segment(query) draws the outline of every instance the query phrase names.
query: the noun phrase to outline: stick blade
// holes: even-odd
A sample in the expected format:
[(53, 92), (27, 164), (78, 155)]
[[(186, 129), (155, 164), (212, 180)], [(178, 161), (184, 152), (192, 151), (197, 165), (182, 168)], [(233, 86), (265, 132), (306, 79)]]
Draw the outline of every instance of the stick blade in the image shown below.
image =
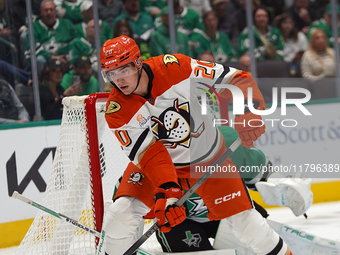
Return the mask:
[(12, 197), (18, 199), (18, 198), (21, 194), (17, 191), (14, 191), (12, 195)]
[(12, 197), (22, 201), (29, 204), (33, 204), (34, 202), (31, 200), (20, 194), (19, 192), (15, 191), (14, 191), (12, 195)]

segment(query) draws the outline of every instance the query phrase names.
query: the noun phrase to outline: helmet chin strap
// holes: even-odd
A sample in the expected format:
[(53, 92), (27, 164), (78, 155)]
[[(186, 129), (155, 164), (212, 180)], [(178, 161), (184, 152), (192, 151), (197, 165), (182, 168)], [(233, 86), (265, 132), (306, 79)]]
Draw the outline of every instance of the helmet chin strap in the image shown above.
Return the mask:
[(141, 70), (140, 72), (138, 68), (138, 79), (137, 84), (135, 88), (130, 94), (132, 94), (138, 87), (140, 83), (140, 80), (142, 72), (142, 67), (139, 69)]

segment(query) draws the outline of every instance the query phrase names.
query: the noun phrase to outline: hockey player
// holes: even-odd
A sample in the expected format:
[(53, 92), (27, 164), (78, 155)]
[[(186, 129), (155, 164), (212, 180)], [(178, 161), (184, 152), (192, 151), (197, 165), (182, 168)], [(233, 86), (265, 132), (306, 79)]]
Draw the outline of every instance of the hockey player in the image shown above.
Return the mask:
[[(267, 160), (263, 152), (258, 149), (240, 146), (230, 157), (239, 169), (256, 166), (262, 170), (251, 172), (242, 172), (240, 173), (248, 188), (254, 190), (259, 186), (260, 195), (268, 205), (277, 205), (289, 207), (296, 216), (304, 214), (309, 208), (313, 201), (313, 194), (310, 189), (311, 179), (297, 178), (280, 178), (279, 173), (272, 172), (272, 163)], [(186, 202), (187, 212), (187, 219), (180, 225), (173, 227), (169, 233), (157, 232), (156, 237), (164, 252), (187, 252), (208, 250), (217, 249), (235, 249), (242, 254), (252, 250), (241, 243), (237, 239), (232, 233), (226, 222), (216, 221), (210, 221), (207, 217), (208, 210), (201, 198), (197, 194), (193, 194)], [(227, 149), (238, 136), (234, 129), (228, 126), (218, 126), (224, 138)], [(255, 209), (259, 211), (264, 218), (268, 217), (268, 212), (254, 201)], [(212, 246), (209, 238), (218, 239)]]
[[(110, 255), (124, 253), (136, 240), (136, 230), (143, 216), (153, 208), (161, 231), (168, 232), (187, 218), (184, 206), (177, 207), (175, 203), (182, 195), (181, 188), (186, 190), (198, 180), (190, 176), (190, 165), (208, 166), (213, 164), (225, 150), (224, 138), (213, 124), (210, 115), (200, 115), (201, 109), (198, 100), (190, 100), (190, 78), (205, 78), (206, 85), (213, 86), (218, 82), (231, 84), (241, 89), (247, 99), (247, 87), (253, 87), (253, 99), (257, 105), (257, 109), (265, 109), (264, 100), (255, 83), (248, 74), (233, 68), (225, 68), (221, 65), (198, 61), (180, 54), (157, 56), (142, 62), (137, 44), (126, 35), (105, 42), (100, 53), (100, 61), (103, 77), (114, 85), (107, 102), (106, 113), (106, 121), (121, 143), (124, 150), (132, 162), (141, 170), (137, 173), (125, 172), (114, 203), (109, 206), (104, 217), (103, 229), (106, 233), (106, 253)], [(215, 175), (204, 182), (196, 192), (203, 200), (209, 211), (207, 216), (211, 221), (227, 218), (232, 226), (233, 234), (258, 254), (291, 254), (288, 247), (255, 210), (247, 190), (237, 172), (229, 172)], [(242, 139), (243, 145), (252, 147), (254, 142), (265, 130), (260, 117), (248, 111), (244, 115), (236, 116), (235, 123), (246, 123), (235, 127)], [(232, 169), (237, 167), (229, 158), (220, 166)], [(239, 194), (232, 200), (222, 199), (233, 193)], [(231, 93), (223, 90), (221, 95), (231, 98)], [(136, 186), (142, 186), (144, 191), (136, 191)], [(144, 178), (148, 183), (141, 185)], [(246, 124), (252, 119), (252, 126)]]
[[(308, 210), (312, 203), (313, 199), (313, 195), (310, 189), (310, 179), (294, 178), (280, 178), (279, 173), (275, 173), (271, 170), (272, 166), (271, 162), (267, 160), (263, 152), (258, 149), (241, 146), (234, 151), (230, 158), (237, 165), (238, 169), (248, 168), (258, 169), (258, 171), (247, 171), (240, 172), (241, 176), (249, 189), (256, 190), (256, 187), (260, 187), (260, 194), (264, 199), (268, 205), (277, 205), (289, 207), (296, 216), (302, 215)], [(234, 248), (241, 252), (249, 248), (242, 245), (232, 233), (226, 224), (219, 221), (210, 221), (207, 216), (208, 210), (201, 198), (195, 192), (186, 202), (187, 216), (186, 220), (179, 225), (172, 228), (170, 232), (156, 232), (157, 239), (161, 245), (164, 252), (183, 252), (209, 250), (214, 249), (209, 238), (219, 238), (215, 248), (221, 249)], [(133, 164), (129, 164), (125, 172), (129, 173), (122, 182), (133, 182), (141, 184), (133, 188), (137, 193), (143, 191), (145, 185), (150, 185), (148, 178), (139, 174), (139, 169)], [(238, 133), (232, 128), (228, 126), (218, 126), (219, 129), (223, 136), (227, 149), (238, 137)], [(254, 201), (255, 209), (259, 211), (264, 218), (268, 217), (267, 211)], [(152, 211), (146, 218), (152, 218), (153, 214)], [(115, 199), (121, 195), (115, 195)]]

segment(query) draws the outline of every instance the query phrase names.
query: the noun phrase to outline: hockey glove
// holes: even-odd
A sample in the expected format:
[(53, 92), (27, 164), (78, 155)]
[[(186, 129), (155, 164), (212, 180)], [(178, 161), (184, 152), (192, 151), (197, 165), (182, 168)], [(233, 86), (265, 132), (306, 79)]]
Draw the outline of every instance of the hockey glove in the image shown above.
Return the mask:
[[(154, 209), (157, 222), (160, 227), (159, 230), (162, 232), (170, 232), (171, 228), (179, 224), (185, 220), (186, 216), (185, 209), (183, 205), (179, 207), (175, 205), (178, 199), (182, 196), (183, 192), (180, 188), (170, 188), (166, 190), (158, 187), (155, 191), (156, 192), (155, 199), (155, 209)], [(166, 218), (167, 220), (169, 222), (166, 222)]]
[(235, 129), (239, 134), (239, 136), (242, 140), (242, 145), (246, 147), (253, 147), (253, 141), (256, 141), (265, 131), (265, 126), (262, 120), (261, 116), (253, 114), (252, 112), (247, 112), (243, 115), (239, 115), (235, 117), (235, 124), (234, 122)]

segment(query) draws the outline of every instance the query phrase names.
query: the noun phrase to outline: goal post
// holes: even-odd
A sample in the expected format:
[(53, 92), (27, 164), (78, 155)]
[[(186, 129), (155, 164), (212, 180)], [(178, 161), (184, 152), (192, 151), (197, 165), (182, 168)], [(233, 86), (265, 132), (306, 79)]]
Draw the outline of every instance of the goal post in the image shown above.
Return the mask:
[[(39, 202), (44, 206), (78, 221), (82, 224), (101, 233), (102, 227), (105, 201), (111, 200), (118, 181), (130, 161), (123, 151), (119, 142), (106, 123), (105, 117), (106, 103), (109, 93), (96, 93), (89, 96), (80, 96), (64, 97), (63, 102), (63, 114), (57, 146), (51, 172), (44, 195), (43, 201)], [(38, 255), (53, 254), (58, 255), (95, 254), (99, 239), (93, 235), (53, 216), (39, 210), (33, 222), (17, 250), (15, 255)], [(141, 247), (149, 251), (161, 251), (160, 247), (154, 235)], [(219, 114), (220, 105), (216, 106), (213, 102), (208, 103), (212, 111), (216, 112), (218, 118), (226, 118), (227, 110)], [(228, 104), (223, 102), (225, 110)], [(148, 226), (152, 226), (152, 222), (148, 221)]]
[[(92, 189), (94, 217), (95, 227), (98, 232), (101, 232), (102, 228), (103, 217), (104, 211), (103, 212), (104, 204), (104, 199), (102, 189), (101, 173), (100, 154), (98, 139), (98, 135), (97, 114), (95, 105), (97, 101), (106, 103), (107, 98), (110, 93), (97, 93), (86, 97), (84, 101), (85, 105), (85, 115), (87, 119), (86, 124), (89, 136), (88, 137), (88, 152), (90, 159), (89, 169), (92, 174), (92, 180), (93, 186), (98, 188)], [(98, 109), (104, 111), (106, 107)], [(98, 237), (95, 242), (98, 246)]]
[[(43, 200), (41, 204), (45, 206), (77, 220), (82, 224), (101, 232), (104, 210), (104, 201), (111, 200), (117, 181), (122, 175), (129, 161), (117, 140), (108, 127), (105, 120), (105, 106), (109, 93), (98, 93), (88, 96), (64, 97), (63, 102), (63, 113), (59, 136), (51, 173), (47, 185)], [(36, 255), (43, 254), (96, 254), (96, 247), (98, 243), (97, 237), (42, 211), (38, 211), (34, 220), (16, 252), (17, 255), (32, 254)]]

